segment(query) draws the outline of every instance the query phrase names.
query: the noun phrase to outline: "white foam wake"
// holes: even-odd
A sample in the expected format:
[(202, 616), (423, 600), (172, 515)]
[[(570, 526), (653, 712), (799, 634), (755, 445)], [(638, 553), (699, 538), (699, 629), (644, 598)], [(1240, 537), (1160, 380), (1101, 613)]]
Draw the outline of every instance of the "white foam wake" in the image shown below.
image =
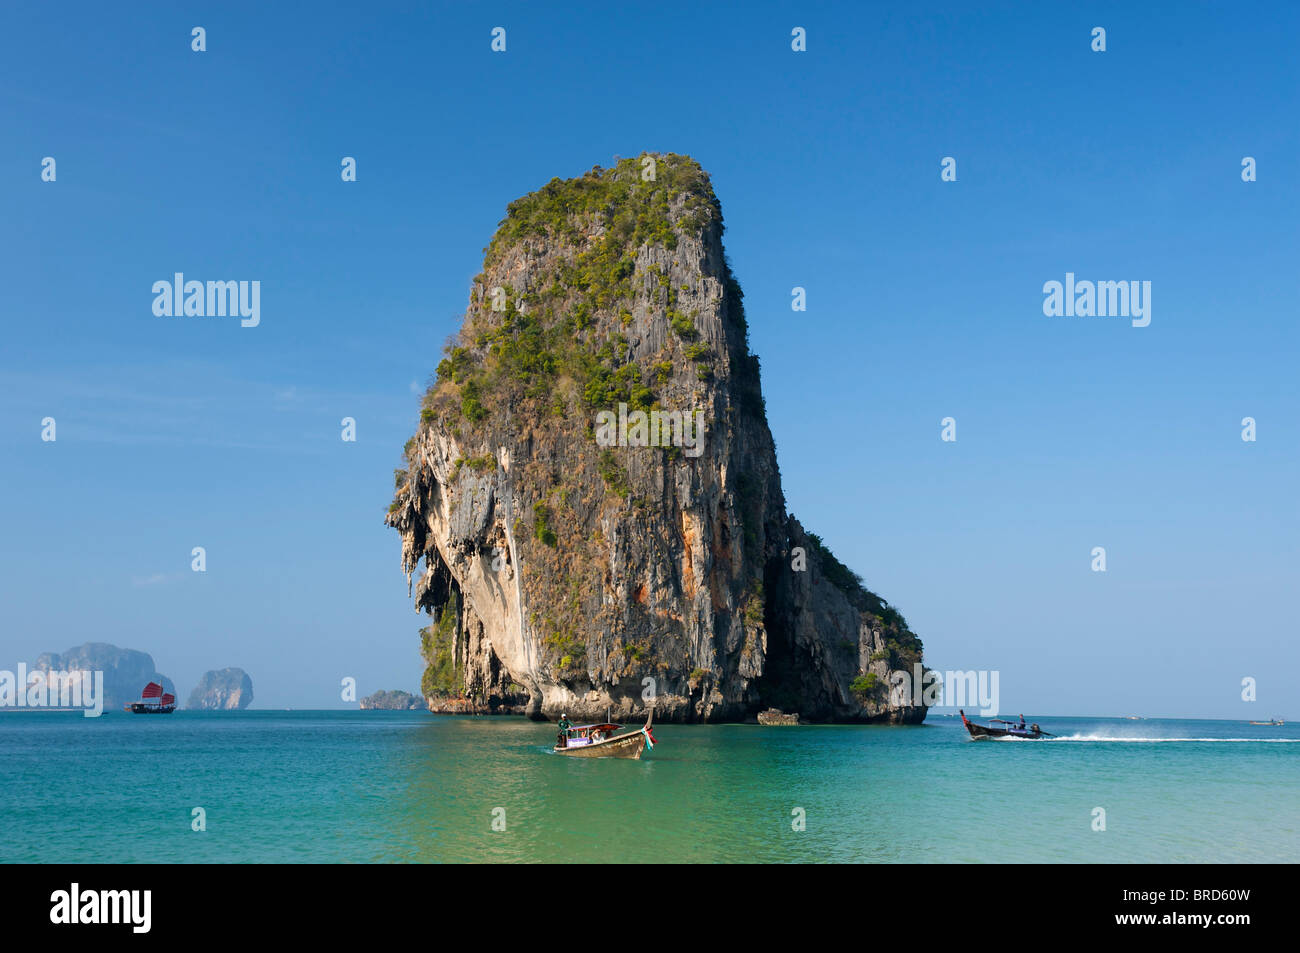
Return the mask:
[(1074, 741), (1129, 743), (1300, 743), (1300, 739), (1291, 738), (1199, 737), (1127, 737), (1090, 734), (1077, 734), (1044, 740), (1057, 742)]

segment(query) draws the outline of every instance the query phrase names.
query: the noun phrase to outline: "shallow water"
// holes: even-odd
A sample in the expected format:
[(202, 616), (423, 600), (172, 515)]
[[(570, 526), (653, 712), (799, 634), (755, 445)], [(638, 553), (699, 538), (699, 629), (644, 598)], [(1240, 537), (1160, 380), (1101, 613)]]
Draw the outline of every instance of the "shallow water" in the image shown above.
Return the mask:
[[(4, 776), (0, 815), (0, 861), (189, 862), (262, 861), (1000, 862), (1004, 861), (1185, 862), (1300, 860), (1300, 730), (1220, 721), (1039, 718), (1058, 740), (970, 742), (957, 719), (935, 717), (923, 726), (655, 726), (659, 745), (641, 761), (563, 758), (550, 753), (554, 727), (517, 718), (436, 717), (422, 712), (288, 712), (182, 713), (160, 717), (38, 712), (0, 713), (0, 760)], [(196, 806), (206, 813), (206, 831), (191, 830)], [(1094, 808), (1104, 808), (1106, 830), (1094, 831)]]

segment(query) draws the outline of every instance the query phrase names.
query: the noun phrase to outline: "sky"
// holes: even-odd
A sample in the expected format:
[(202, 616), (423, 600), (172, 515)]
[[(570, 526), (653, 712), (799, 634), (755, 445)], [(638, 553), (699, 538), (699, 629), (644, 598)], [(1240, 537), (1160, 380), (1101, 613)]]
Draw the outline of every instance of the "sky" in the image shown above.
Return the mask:
[[(444, 340), (458, 328), (486, 245), (510, 201), (546, 183), (649, 150), (692, 154), (710, 173), (728, 225), (724, 244), (743, 290), (789, 509), (908, 619), (937, 670), (998, 670), (1004, 709), (1044, 714), (1300, 719), (1300, 652), (1293, 598), (1300, 589), (1300, 402), (1297, 398), (1297, 32), (1300, 8), (1283, 2), (1246, 13), (1230, 4), (654, 4), (429, 4), (7, 4), (0, 13), (0, 527), (0, 669), (94, 639), (150, 652), (184, 697), (205, 670), (240, 665), (253, 677), (256, 708), (342, 708), (340, 680), (354, 677), (359, 692), (419, 686), (418, 630), (394, 532), (383, 525), (393, 477)], [(261, 281), (260, 322), (154, 316), (152, 285), (173, 276)], [(1045, 316), (1043, 284), (1085, 279), (1151, 281), (1150, 319)], [(356, 182), (341, 180), (342, 157), (356, 159)], [(806, 289), (807, 311), (792, 311), (792, 288)], [(493, 27), (506, 29), (506, 51), (491, 50)], [(941, 180), (943, 157), (956, 159), (956, 181)], [(194, 546), (206, 551), (206, 572), (191, 571)], [(956, 441), (941, 440), (942, 418), (956, 420)], [(1244, 678), (1256, 679), (1257, 702), (1242, 701)], [(206, 30), (206, 51), (191, 49), (193, 27)], [(806, 30), (806, 51), (791, 50), (793, 28)], [(341, 440), (343, 417), (354, 418), (356, 441)], [(1256, 440), (1242, 440), (1243, 417), (1256, 419)]]

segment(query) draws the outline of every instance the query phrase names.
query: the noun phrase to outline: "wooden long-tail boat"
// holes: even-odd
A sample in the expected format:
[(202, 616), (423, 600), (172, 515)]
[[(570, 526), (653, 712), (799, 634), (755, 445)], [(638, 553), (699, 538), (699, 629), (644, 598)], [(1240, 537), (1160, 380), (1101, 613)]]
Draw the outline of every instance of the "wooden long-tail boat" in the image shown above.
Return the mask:
[[(1015, 722), (999, 719), (991, 719), (988, 726), (973, 723), (965, 716), (964, 711), (959, 709), (963, 723), (973, 740), (1005, 737), (1032, 740), (1055, 736), (1040, 729), (1037, 724), (1027, 725), (1022, 720)], [(1008, 727), (994, 727), (994, 725), (1003, 725)]]
[(1250, 721), (1249, 724), (1259, 726), (1281, 726), (1285, 724), (1284, 720), (1274, 718), (1267, 721)]
[(639, 759), (647, 748), (653, 749), (655, 742), (651, 731), (653, 714), (651, 706), (644, 726), (629, 732), (617, 733), (623, 726), (608, 722), (597, 724), (572, 726), (560, 733), (553, 751), (558, 754), (577, 757), (609, 757)]

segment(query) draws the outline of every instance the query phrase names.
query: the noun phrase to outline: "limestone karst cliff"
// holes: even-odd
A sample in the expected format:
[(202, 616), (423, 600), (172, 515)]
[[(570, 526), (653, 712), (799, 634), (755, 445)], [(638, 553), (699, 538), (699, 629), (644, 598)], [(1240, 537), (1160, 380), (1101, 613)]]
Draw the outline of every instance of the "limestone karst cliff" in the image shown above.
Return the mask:
[(234, 667), (205, 672), (191, 693), (185, 707), (192, 710), (243, 710), (253, 702), (253, 688), (251, 679), (243, 669)]
[(421, 696), (398, 690), (379, 690), (359, 700), (359, 708), (363, 710), (423, 710), (426, 706), (425, 700)]
[(103, 672), (104, 710), (117, 711), (125, 705), (140, 699), (143, 690), (150, 681), (160, 683), (166, 693), (175, 694), (175, 687), (171, 679), (158, 673), (152, 655), (142, 651), (122, 648), (108, 643), (88, 642), (62, 653), (48, 652), (39, 656), (31, 667), (33, 671)]
[(568, 181), (556, 180), (512, 204), (488, 248), (460, 333), (450, 340), (422, 405), (421, 422), (406, 448), (386, 522), (401, 533), (403, 566), (418, 606), (436, 617), (423, 634), (427, 669), (422, 690), (435, 710), (494, 710), (548, 716), (638, 718), (653, 695), (657, 720), (706, 721), (742, 719), (770, 706), (799, 712), (802, 720), (920, 721), (924, 708), (892, 704), (884, 689), (888, 672), (919, 664), (922, 645), (897, 612), (872, 593), (786, 511), (773, 440), (767, 425), (757, 357), (749, 352), (742, 294), (723, 253), (723, 215), (706, 173), (690, 157), (646, 154)]

